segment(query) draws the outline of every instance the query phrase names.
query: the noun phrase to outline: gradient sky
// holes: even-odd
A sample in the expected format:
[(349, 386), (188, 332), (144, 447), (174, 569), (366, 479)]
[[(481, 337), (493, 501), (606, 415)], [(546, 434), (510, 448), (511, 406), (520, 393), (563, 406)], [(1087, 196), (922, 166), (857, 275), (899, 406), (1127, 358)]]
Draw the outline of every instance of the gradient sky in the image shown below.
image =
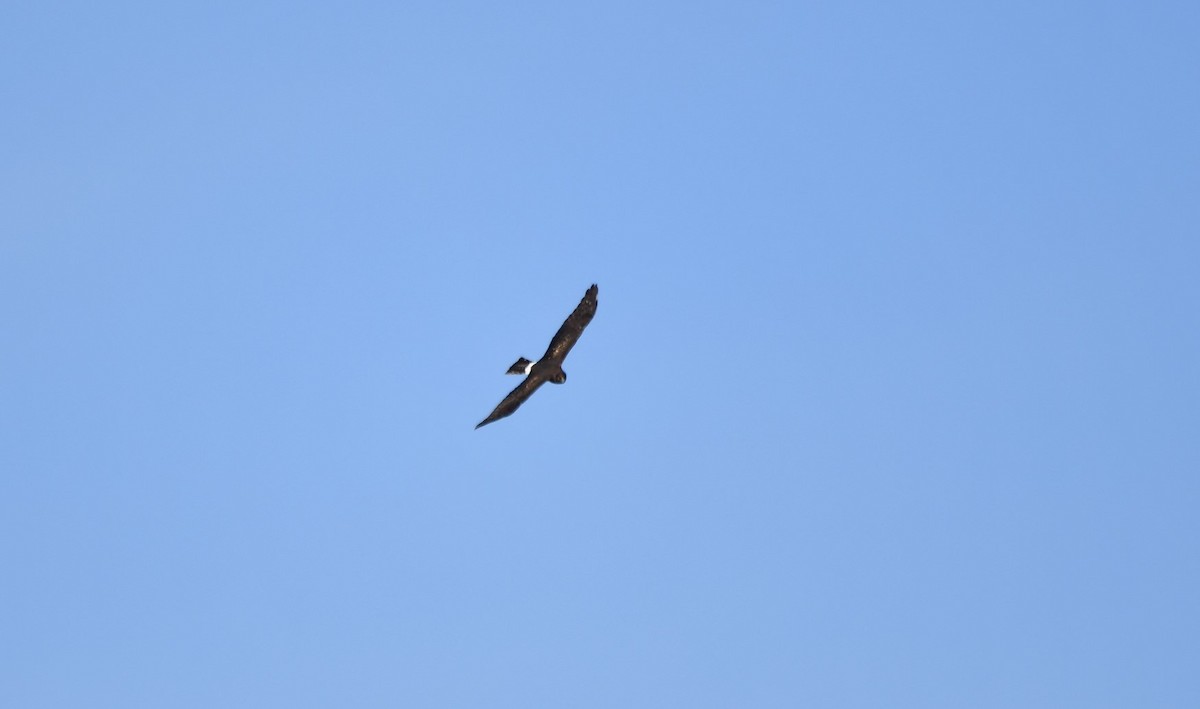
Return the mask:
[[(574, 3), (14, 2), (0, 7), (0, 705), (17, 708), (578, 707), (1198, 707), (1200, 698), (1200, 6), (1194, 2), (638, 2)], [(519, 355), (537, 357), (591, 282), (599, 283), (599, 313), (567, 361), (568, 383), (544, 387), (515, 416), (472, 430), (518, 380), (502, 374)]]

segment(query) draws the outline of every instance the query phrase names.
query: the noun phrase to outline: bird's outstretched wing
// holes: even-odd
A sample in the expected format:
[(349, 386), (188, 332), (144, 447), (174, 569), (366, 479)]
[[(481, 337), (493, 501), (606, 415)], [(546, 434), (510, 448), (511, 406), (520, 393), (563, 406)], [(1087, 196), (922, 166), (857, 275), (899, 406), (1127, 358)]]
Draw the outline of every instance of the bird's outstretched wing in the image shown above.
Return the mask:
[(552, 339), (543, 359), (560, 361), (565, 358), (595, 314), (598, 303), (597, 297), (598, 291), (598, 286), (593, 284), (572, 313), (568, 317)]
[(502, 400), (488, 417), (476, 425), (476, 429), (495, 421), (508, 416), (515, 412), (521, 405), (528, 398), (544, 383), (545, 378), (530, 374)]

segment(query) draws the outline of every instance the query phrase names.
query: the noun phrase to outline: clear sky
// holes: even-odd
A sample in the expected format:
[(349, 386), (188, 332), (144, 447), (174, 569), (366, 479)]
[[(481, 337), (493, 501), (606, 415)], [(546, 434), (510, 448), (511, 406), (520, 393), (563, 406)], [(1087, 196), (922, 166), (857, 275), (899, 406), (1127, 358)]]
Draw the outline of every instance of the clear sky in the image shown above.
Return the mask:
[[(1200, 707), (1200, 6), (1194, 2), (229, 2), (13, 2), (0, 11), (0, 705), (13, 708), (582, 707)], [(545, 386), (513, 417), (472, 429), (519, 380), (503, 373), (518, 356), (536, 357), (591, 283), (599, 283), (599, 312), (566, 363), (567, 384)]]

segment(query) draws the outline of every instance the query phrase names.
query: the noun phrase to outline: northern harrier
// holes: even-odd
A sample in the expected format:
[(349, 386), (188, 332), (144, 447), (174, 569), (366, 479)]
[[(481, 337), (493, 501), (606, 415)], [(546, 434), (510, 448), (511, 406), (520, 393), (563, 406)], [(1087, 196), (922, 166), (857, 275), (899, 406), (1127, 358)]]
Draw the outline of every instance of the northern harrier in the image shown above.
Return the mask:
[(575, 309), (556, 333), (542, 358), (535, 363), (521, 356), (508, 370), (506, 374), (525, 375), (525, 379), (500, 402), (490, 415), (477, 425), (475, 429), (513, 414), (546, 380), (559, 385), (567, 380), (561, 364), (595, 314), (597, 307), (598, 286), (593, 284)]

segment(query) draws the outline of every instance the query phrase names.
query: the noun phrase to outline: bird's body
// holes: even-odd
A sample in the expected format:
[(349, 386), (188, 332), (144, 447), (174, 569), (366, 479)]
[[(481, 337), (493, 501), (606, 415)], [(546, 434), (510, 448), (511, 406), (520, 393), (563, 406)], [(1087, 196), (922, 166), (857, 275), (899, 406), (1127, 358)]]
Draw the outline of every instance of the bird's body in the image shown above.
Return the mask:
[(595, 314), (598, 303), (598, 287), (593, 284), (575, 309), (556, 333), (543, 357), (535, 362), (522, 357), (508, 369), (507, 374), (524, 375), (525, 379), (500, 402), (490, 415), (478, 424), (478, 428), (510, 415), (546, 381), (560, 385), (566, 381), (566, 374), (562, 367), (563, 361)]
[(566, 374), (559, 363), (554, 361), (541, 360), (532, 364), (528, 375), (541, 378), (552, 383), (561, 384), (566, 382)]

